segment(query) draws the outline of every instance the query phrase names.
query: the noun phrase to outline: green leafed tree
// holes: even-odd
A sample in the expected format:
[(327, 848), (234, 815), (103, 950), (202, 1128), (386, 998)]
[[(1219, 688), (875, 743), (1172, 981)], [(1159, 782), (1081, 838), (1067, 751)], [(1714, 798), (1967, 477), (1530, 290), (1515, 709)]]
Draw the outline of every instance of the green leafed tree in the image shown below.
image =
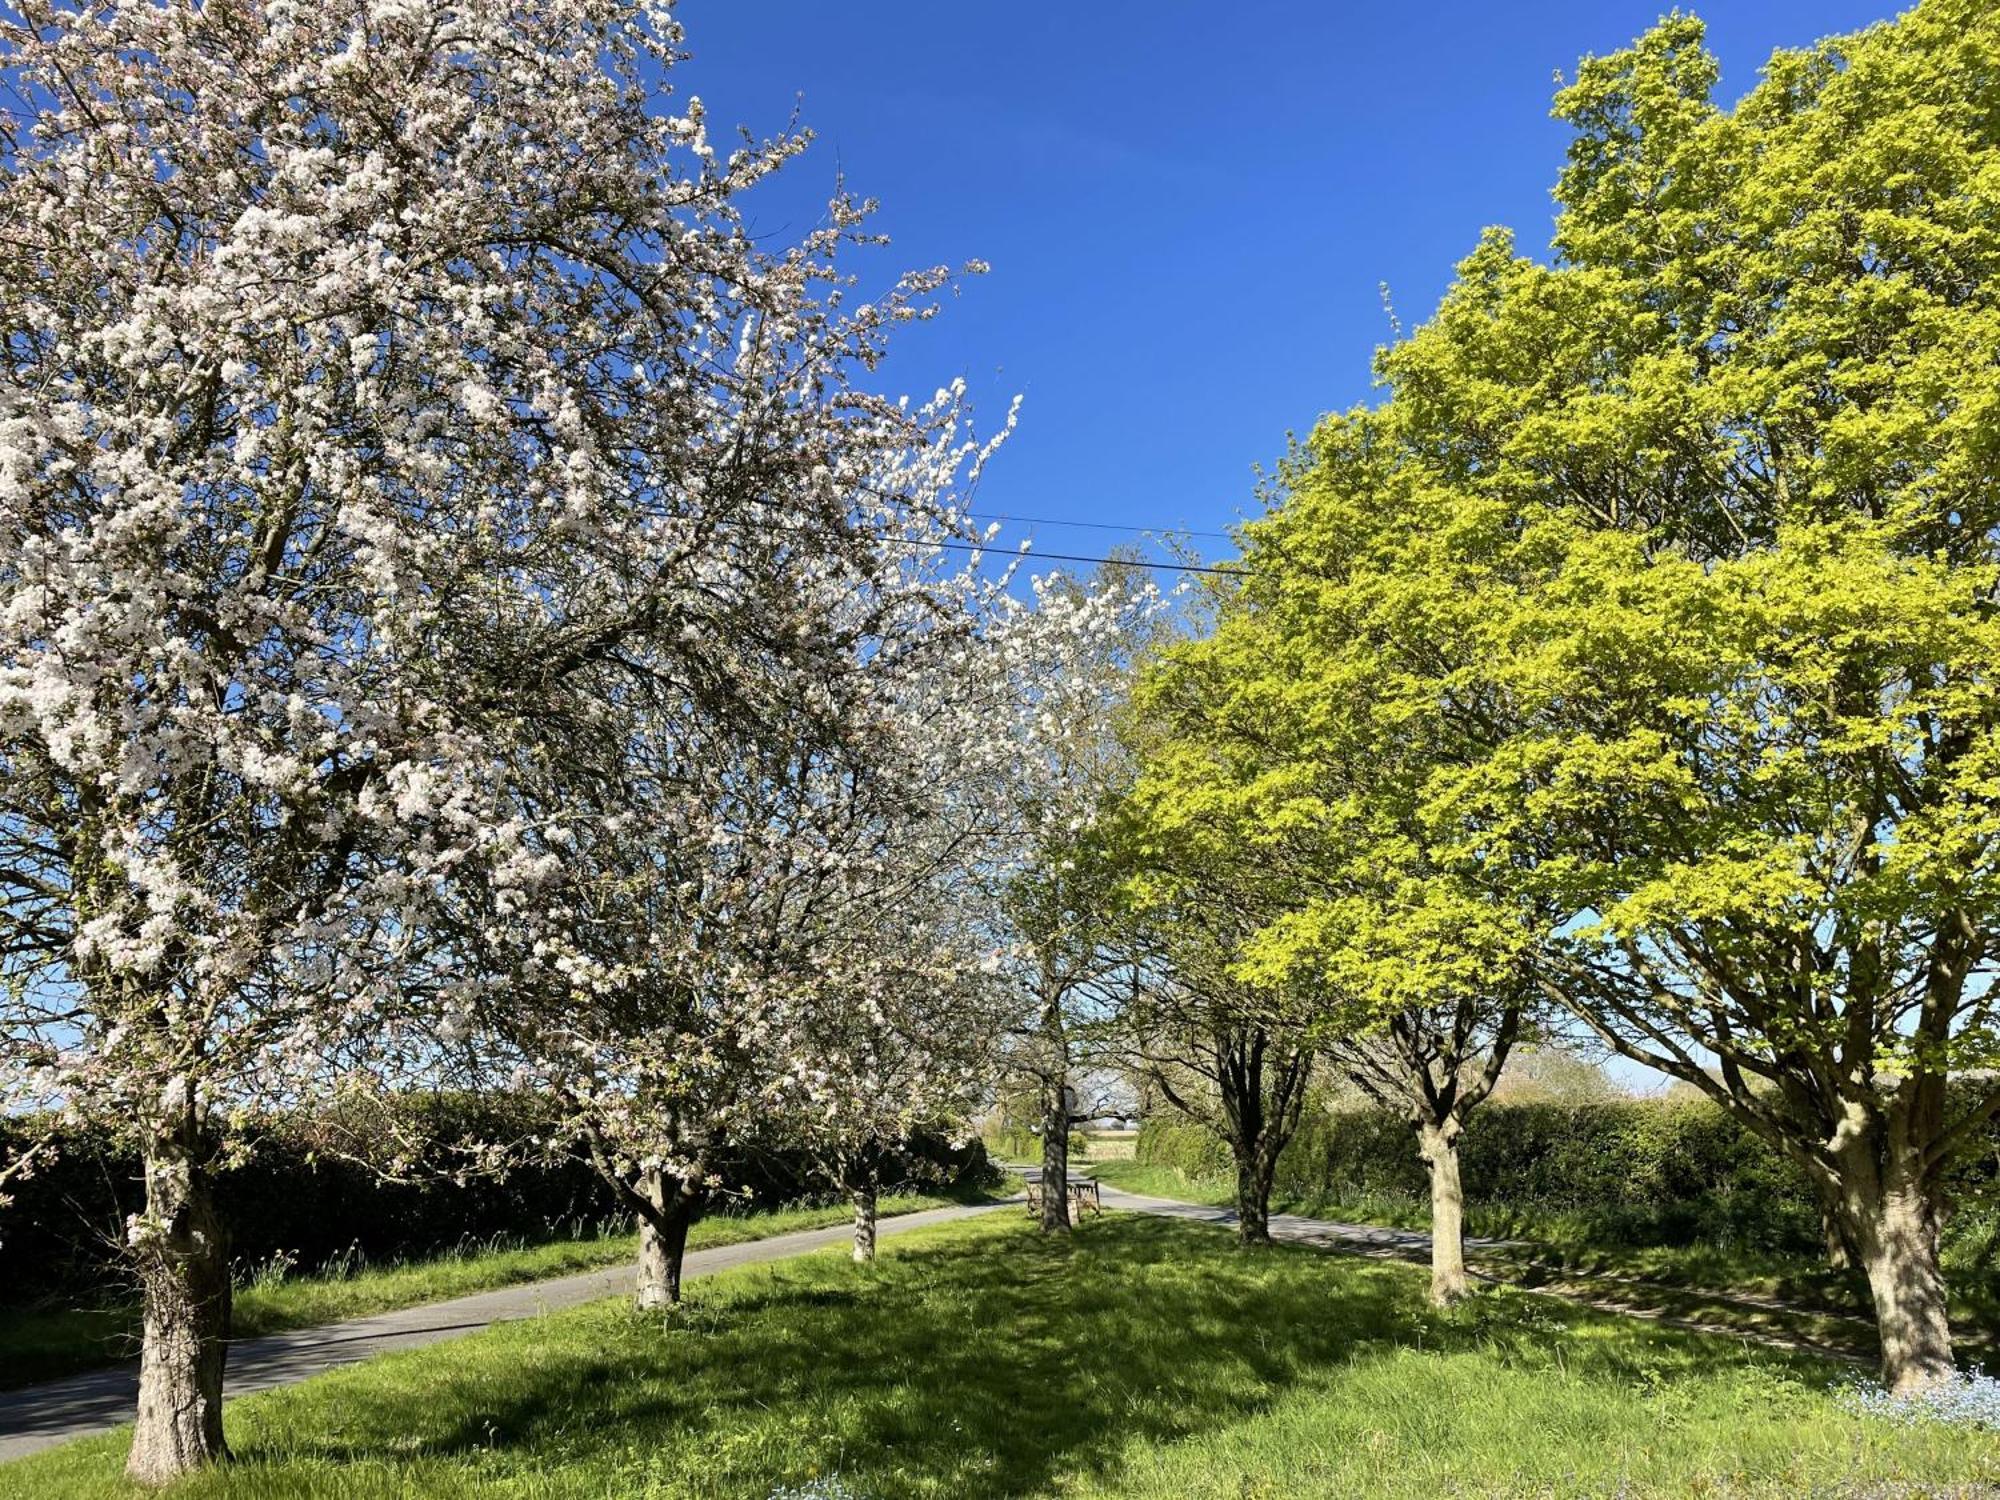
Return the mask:
[(1944, 1167), (2000, 1105), (2000, 1089), (1975, 1081), (2000, 1053), (1993, 975), (2000, 879), (2000, 14), (1972, 0), (1928, 0), (1897, 22), (1773, 57), (1758, 88), (1725, 110), (1699, 21), (1677, 14), (1617, 55), (1586, 61), (1555, 107), (1574, 128), (1551, 258), (1526, 258), (1497, 230), (1482, 239), (1431, 321), (1381, 356), (1382, 402), (1325, 420), (1288, 466), (1286, 501), (1248, 537), (1279, 771), (1306, 785), (1337, 746), (1418, 743), (1407, 829), (1456, 888), (1478, 892), (1533, 932), (1536, 985), (1612, 1047), (1709, 1094), (1805, 1169), (1866, 1274), (1880, 1329), (1885, 1380), (1907, 1391), (1947, 1378), (1954, 1365), (1936, 1242)]
[[(1143, 678), (1139, 699), (1149, 725), (1130, 820), (1146, 855), (1145, 904), (1161, 913), (1168, 978), (1200, 995), (1211, 1032), (1318, 1051), (1371, 1100), (1408, 1122), (1433, 1187), (1433, 1300), (1445, 1306), (1468, 1293), (1458, 1146), (1471, 1111), (1493, 1091), (1531, 998), (1523, 963), (1530, 931), (1517, 907), (1478, 880), (1477, 862), (1443, 845), (1423, 823), (1424, 791), (1440, 766), (1454, 764), (1463, 732), (1414, 692), (1392, 701), (1368, 683), (1385, 658), (1368, 643), (1355, 604), (1283, 567), (1263, 567), (1222, 603), (1214, 633), (1172, 651)], [(1245, 1205), (1270, 1179), (1232, 1109), (1221, 1126), (1237, 1155)], [(1218, 1091), (1227, 1105), (1228, 1070), (1217, 1068)]]
[(1246, 1246), (1270, 1244), (1270, 1200), (1279, 1159), (1300, 1124), (1314, 1070), (1314, 1007), (1291, 987), (1250, 983), (1239, 973), (1238, 948), (1266, 904), (1253, 871), (1241, 860), (1172, 861), (1155, 825), (1128, 805), (1121, 816), (1129, 869), (1144, 871), (1126, 883), (1133, 914), (1126, 928), (1132, 959), (1129, 985), (1113, 1021), (1115, 1044), (1146, 1094), (1214, 1132), (1227, 1144), (1235, 1168), (1238, 1240)]

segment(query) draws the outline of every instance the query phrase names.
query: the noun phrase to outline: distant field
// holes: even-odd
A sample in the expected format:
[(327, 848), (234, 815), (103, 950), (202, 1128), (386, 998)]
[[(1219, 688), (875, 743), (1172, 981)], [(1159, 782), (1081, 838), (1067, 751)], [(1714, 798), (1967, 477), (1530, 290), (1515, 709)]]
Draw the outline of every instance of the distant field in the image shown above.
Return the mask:
[[(1135, 1130), (1075, 1130), (1070, 1137), (1071, 1155), (1074, 1162), (1087, 1167), (1091, 1162), (1133, 1160), (1139, 1133)], [(1040, 1136), (1033, 1131), (1015, 1130), (990, 1134), (984, 1139), (988, 1154), (993, 1160), (1021, 1163), (1037, 1163), (1041, 1160), (1042, 1142)]]
[(1139, 1133), (1135, 1131), (1092, 1131), (1085, 1133), (1085, 1162), (1130, 1161), (1134, 1157)]

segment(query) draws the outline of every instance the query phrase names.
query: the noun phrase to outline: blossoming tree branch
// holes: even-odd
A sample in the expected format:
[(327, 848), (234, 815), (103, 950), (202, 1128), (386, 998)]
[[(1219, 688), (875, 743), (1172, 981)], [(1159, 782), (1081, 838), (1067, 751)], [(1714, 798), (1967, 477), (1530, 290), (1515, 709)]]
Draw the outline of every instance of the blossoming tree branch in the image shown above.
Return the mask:
[[(846, 199), (795, 247), (755, 246), (737, 203), (805, 146), (799, 133), (717, 149), (697, 101), (673, 96), (680, 33), (664, 5), (591, 0), (465, 8), (436, 3), (114, 3), (78, 10), (30, 0), (0, 30), (9, 99), (0, 190), (0, 889), (0, 1084), (6, 1104), (137, 1131), (146, 1189), (128, 1232), (146, 1303), (133, 1477), (159, 1483), (219, 1457), (229, 1262), (211, 1187), (254, 1110), (500, 1060), (564, 1102), (566, 1128), (660, 1235), (675, 1192), (702, 1184), (704, 1139), (775, 1099), (874, 1129), (837, 1011), (860, 1004), (868, 1055), (880, 1059), (884, 975), (839, 966), (810, 995), (800, 982), (868, 921), (927, 925), (973, 835), (951, 835), (928, 760), (942, 738), (975, 757), (1007, 724), (911, 727), (938, 709), (966, 720), (993, 592), (939, 559), (974, 542), (954, 488), (977, 469), (952, 392), (914, 409), (865, 388), (892, 326), (927, 314), (948, 273), (925, 271), (864, 302), (837, 260), (868, 231)], [(962, 916), (894, 984), (904, 990), (980, 959)]]

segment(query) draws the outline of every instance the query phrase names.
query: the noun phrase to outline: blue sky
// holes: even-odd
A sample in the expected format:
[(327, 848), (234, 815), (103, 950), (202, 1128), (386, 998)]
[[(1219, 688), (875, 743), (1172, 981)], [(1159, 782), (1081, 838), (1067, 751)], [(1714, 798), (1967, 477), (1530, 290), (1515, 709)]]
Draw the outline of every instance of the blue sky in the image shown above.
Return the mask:
[[(876, 269), (984, 258), (993, 267), (936, 321), (904, 337), (885, 379), (920, 396), (954, 375), (968, 379), (988, 424), (1023, 394), (1022, 426), (981, 487), (981, 510), (1113, 525), (1219, 528), (1254, 507), (1252, 470), (1323, 413), (1370, 396), (1370, 354), (1388, 335), (1381, 285), (1406, 325), (1426, 316), (1483, 225), (1512, 225), (1525, 249), (1545, 246), (1567, 132), (1547, 116), (1555, 71), (1621, 46), (1661, 14), (1659, 0), (1439, 0), (1398, 4), (1074, 0), (1007, 7), (889, 0), (681, 0), (693, 60), (677, 79), (703, 96), (715, 126), (777, 130), (798, 98), (818, 145), (750, 206), (757, 231), (783, 241), (809, 225), (838, 173), (884, 205), (879, 224), (894, 240)], [(1891, 17), (1895, 0), (1723, 0), (1701, 7), (1729, 100), (1746, 91), (1772, 50)], [(1032, 526), (1038, 550), (1096, 551), (1119, 533)]]
[[(1097, 552), (1147, 526), (1218, 530), (1255, 507), (1253, 472), (1321, 414), (1371, 397), (1370, 355), (1390, 334), (1381, 287), (1406, 325), (1425, 318), (1484, 225), (1511, 225), (1525, 249), (1545, 248), (1567, 130), (1548, 116), (1555, 72), (1624, 45), (1667, 9), (1656, 0), (1411, 0), (1399, 5), (1263, 0), (1200, 7), (1177, 0), (1074, 0), (1007, 7), (880, 0), (680, 0), (694, 58), (676, 80), (704, 96), (713, 125), (777, 130), (799, 99), (816, 148), (751, 206), (754, 228), (782, 242), (812, 223), (837, 174), (884, 205), (878, 224), (894, 240), (877, 270), (981, 258), (993, 267), (935, 322), (908, 332), (885, 372), (891, 386), (921, 396), (955, 375), (968, 380), (987, 422), (998, 422), (1014, 393), (1025, 397), (1020, 430), (988, 473), (978, 498), (982, 512), (1072, 520), (1115, 530), (1013, 525), (1009, 539), (1032, 533), (1036, 552)], [(1893, 17), (1898, 0), (1720, 0), (1702, 7), (1729, 101), (1747, 91), (1772, 51)], [(1652, 1071), (1617, 1062), (1611, 1070), (1630, 1089), (1664, 1085)], [(1228, 542), (1201, 538), (1208, 556), (1227, 555)]]

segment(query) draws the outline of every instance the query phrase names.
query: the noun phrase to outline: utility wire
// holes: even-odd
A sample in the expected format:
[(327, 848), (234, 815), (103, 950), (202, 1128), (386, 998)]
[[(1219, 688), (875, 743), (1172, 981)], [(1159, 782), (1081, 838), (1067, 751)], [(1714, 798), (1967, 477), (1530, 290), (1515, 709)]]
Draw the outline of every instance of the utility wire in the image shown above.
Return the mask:
[(1000, 545), (954, 540), (844, 534), (817, 527), (772, 521), (747, 522), (737, 517), (732, 523), (749, 529), (865, 541), (873, 545), (898, 545), (920, 548), (933, 548), (1008, 559), (1037, 559), (1152, 569), (1179, 573), (1239, 577), (1252, 576), (1249, 568), (1222, 565), (1169, 562), (1062, 552), (1024, 551)]
[(1031, 550), (1020, 552), (996, 546), (953, 541), (878, 538), (877, 541), (894, 541), (913, 546), (935, 546), (943, 549), (1008, 557), (1016, 557), (1148, 568), (1174, 572), (1242, 577), (1250, 576), (1250, 569), (1218, 565), (1175, 563)]
[(1146, 534), (1171, 534), (1231, 541), (1236, 539), (1229, 533), (1199, 530), (1175, 526), (1159, 527), (1136, 526), (1021, 515), (1008, 515), (980, 512), (966, 512), (971, 518), (1034, 525), (1045, 525), (1118, 532)]

